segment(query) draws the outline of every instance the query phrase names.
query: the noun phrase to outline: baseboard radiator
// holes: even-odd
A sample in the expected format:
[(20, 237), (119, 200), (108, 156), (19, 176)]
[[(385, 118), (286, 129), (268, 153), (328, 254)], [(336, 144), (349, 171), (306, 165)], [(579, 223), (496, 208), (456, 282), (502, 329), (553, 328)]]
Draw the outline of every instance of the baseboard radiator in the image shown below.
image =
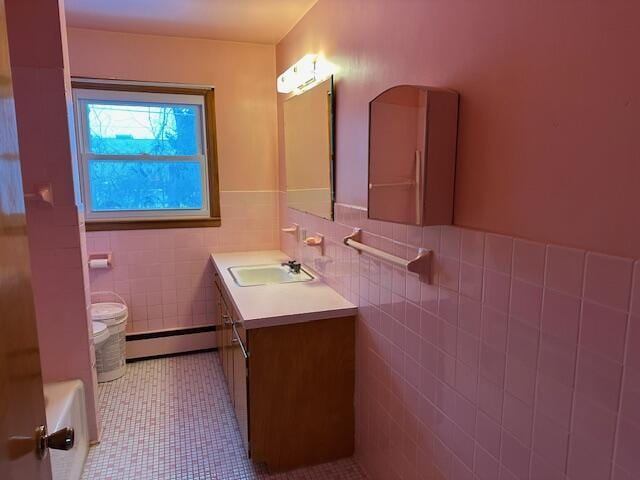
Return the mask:
[(126, 335), (126, 357), (128, 362), (145, 359), (162, 357), (194, 352), (214, 350), (218, 348), (218, 336), (215, 325), (202, 326), (138, 333), (131, 333)]

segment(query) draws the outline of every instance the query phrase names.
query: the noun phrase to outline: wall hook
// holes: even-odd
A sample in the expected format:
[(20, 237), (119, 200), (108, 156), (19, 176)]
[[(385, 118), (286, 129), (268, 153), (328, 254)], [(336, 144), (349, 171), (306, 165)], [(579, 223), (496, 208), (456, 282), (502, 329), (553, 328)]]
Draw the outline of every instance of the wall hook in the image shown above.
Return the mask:
[(51, 184), (47, 184), (45, 185), (40, 185), (35, 187), (35, 192), (29, 193), (24, 194), (25, 199), (30, 200), (37, 200), (48, 204), (53, 207), (53, 193)]

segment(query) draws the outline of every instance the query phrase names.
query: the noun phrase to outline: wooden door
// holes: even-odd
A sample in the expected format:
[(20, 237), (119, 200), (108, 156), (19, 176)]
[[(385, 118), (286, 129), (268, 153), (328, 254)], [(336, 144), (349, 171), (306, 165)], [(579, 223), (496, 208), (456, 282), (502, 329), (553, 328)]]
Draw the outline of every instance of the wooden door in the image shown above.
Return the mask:
[(35, 452), (35, 431), (38, 426), (46, 424), (45, 410), (31, 281), (30, 265), (26, 231), (24, 199), (23, 195), (9, 57), (4, 0), (0, 0), (0, 476), (4, 480), (51, 480), (51, 469), (48, 457), (40, 461)]

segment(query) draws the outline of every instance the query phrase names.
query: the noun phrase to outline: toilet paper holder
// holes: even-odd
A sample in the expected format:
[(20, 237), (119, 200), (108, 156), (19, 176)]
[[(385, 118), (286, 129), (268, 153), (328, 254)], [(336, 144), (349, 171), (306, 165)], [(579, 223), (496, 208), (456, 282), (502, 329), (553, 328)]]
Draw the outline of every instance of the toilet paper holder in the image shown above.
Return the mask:
[(90, 269), (97, 269), (112, 268), (112, 252), (105, 252), (103, 253), (97, 253), (89, 254), (88, 259), (88, 265)]

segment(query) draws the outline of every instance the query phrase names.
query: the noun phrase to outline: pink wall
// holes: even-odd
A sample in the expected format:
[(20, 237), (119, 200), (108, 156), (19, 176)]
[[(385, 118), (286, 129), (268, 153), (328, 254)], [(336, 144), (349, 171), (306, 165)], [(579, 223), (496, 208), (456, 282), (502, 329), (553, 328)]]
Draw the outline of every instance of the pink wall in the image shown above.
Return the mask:
[(9, 0), (6, 5), (24, 192), (34, 192), (38, 185), (51, 184), (54, 195), (54, 207), (35, 200), (27, 201), (27, 222), (43, 378), (44, 382), (81, 378), (85, 387), (91, 439), (96, 440), (98, 435), (95, 400), (96, 379), (92, 363), (95, 357), (89, 341), (88, 298), (88, 277), (84, 239), (83, 214), (76, 201), (74, 186), (74, 162), (75, 148), (70, 142), (69, 125), (73, 123), (66, 46), (66, 38), (63, 5), (56, 0), (33, 2)]
[(640, 139), (635, 128), (640, 119), (636, 88), (640, 81), (640, 63), (632, 61), (640, 36), (636, 26), (640, 4), (623, 0), (574, 2), (448, 1), (320, 0), (277, 47), (277, 73), (281, 72), (307, 52), (322, 52), (342, 69), (337, 77), (337, 193), (339, 202), (366, 206), (367, 125), (368, 101), (394, 84), (421, 84), (454, 88), (461, 93), (460, 130), (455, 213), (455, 224), (619, 255), (640, 257), (640, 195), (637, 185), (640, 175)]
[[(640, 443), (640, 261), (456, 227), (415, 227), (368, 220), (364, 209), (337, 204), (335, 223), (290, 209), (282, 209), (283, 225), (295, 222), (308, 231), (325, 234), (325, 256), (283, 234), (282, 250), (316, 269), (336, 291), (360, 306), (356, 340), (356, 458), (373, 480), (628, 480), (640, 478), (640, 461), (637, 454)], [(421, 283), (415, 275), (357, 253), (340, 241), (356, 227), (365, 229), (364, 242), (408, 259), (416, 255), (418, 246), (434, 250), (434, 284)]]
[[(335, 223), (287, 209), (281, 192), (280, 216), (283, 226), (295, 222), (308, 231), (323, 233), (328, 243), (325, 257), (282, 234), (282, 249), (316, 268), (338, 291), (361, 307), (357, 327), (356, 456), (373, 480), (417, 479), (464, 480), (628, 480), (640, 478), (638, 447), (640, 443), (640, 263), (627, 257), (640, 258), (638, 195), (640, 141), (633, 131), (640, 118), (635, 99), (640, 72), (633, 50), (640, 39), (635, 23), (640, 8), (633, 2), (543, 2), (488, 2), (444, 1), (320, 0), (276, 48), (278, 73), (308, 52), (322, 52), (341, 69), (337, 77), (337, 218)], [(480, 229), (454, 227), (410, 227), (365, 219), (368, 117), (368, 101), (393, 84), (408, 84), (452, 87), (461, 93), (460, 128), (455, 223)], [(365, 242), (409, 259), (421, 246), (435, 251), (434, 285), (422, 284), (412, 275), (354, 252), (340, 241), (354, 226), (365, 229)], [(285, 178), (281, 153), (280, 178)]]
[(266, 45), (163, 36), (142, 35), (70, 28), (68, 33), (71, 76), (210, 85), (215, 86), (216, 98), (217, 141), (219, 157), (221, 191), (236, 191), (277, 190), (276, 104), (274, 46)]
[(130, 307), (130, 320), (127, 326), (129, 332), (140, 332), (189, 327), (215, 323), (213, 269), (209, 257), (212, 252), (279, 249), (279, 240), (277, 230), (277, 192), (221, 192), (221, 203), (223, 225), (219, 228), (198, 228), (136, 231), (87, 232), (87, 244), (90, 252), (113, 252), (113, 268), (106, 270), (91, 270), (91, 287), (93, 291), (113, 291), (122, 296)]
[(71, 75), (79, 76), (214, 85), (216, 92), (216, 108), (222, 216), (222, 228), (105, 232), (88, 232), (87, 237), (89, 253), (113, 251), (114, 269), (91, 271), (91, 287), (93, 291), (112, 290), (123, 296), (132, 307), (128, 330), (137, 332), (185, 327), (213, 323), (212, 276), (208, 255), (213, 251), (278, 248), (276, 122), (275, 62), (273, 46), (186, 38), (118, 33), (71, 28), (69, 32)]

